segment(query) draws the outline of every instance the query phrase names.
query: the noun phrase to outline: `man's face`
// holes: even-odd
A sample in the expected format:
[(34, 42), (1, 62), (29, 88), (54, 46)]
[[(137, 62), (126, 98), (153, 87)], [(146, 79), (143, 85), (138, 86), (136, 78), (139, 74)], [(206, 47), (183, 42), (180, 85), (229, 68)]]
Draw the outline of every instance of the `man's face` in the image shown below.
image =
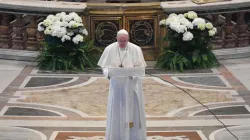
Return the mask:
[(124, 35), (122, 34), (117, 36), (117, 41), (119, 45), (120, 48), (125, 48), (129, 40), (129, 36), (128, 35)]

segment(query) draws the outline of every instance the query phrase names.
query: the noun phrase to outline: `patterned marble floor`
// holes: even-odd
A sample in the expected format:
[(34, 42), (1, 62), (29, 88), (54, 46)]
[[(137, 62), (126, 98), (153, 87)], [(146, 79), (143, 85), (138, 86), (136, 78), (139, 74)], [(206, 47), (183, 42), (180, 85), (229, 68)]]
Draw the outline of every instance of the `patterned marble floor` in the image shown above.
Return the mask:
[[(22, 69), (18, 75), (0, 94), (0, 140), (104, 140), (105, 130), (106, 108), (107, 102), (109, 81), (98, 72), (91, 72), (78, 74), (74, 73), (68, 74), (48, 72), (42, 72), (29, 65)], [(173, 73), (166, 71), (148, 69), (147, 72), (153, 74), (153, 76), (148, 75), (143, 78), (143, 86), (147, 119), (148, 140), (233, 140), (235, 139), (208, 110), (180, 89), (172, 85), (173, 84), (183, 89), (208, 107), (240, 140), (246, 140), (250, 139), (250, 91), (223, 65), (218, 68), (209, 70), (197, 71), (189, 71), (185, 73)]]

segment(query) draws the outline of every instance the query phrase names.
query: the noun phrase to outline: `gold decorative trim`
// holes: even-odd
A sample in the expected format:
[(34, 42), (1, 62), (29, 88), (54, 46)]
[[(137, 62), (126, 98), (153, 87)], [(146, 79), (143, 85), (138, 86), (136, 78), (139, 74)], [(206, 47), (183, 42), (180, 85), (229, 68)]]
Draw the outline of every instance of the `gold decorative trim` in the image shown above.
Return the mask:
[(151, 9), (161, 9), (160, 2), (149, 2), (147, 3), (87, 3), (87, 9), (106, 9), (110, 10), (119, 9), (125, 9), (123, 10), (128, 9), (140, 10)]
[(106, 11), (102, 10), (104, 11), (98, 10), (100, 11), (95, 10), (97, 11), (89, 11), (90, 14), (101, 15), (117, 15), (130, 14), (134, 14), (132, 15), (137, 14), (148, 14), (146, 15), (151, 14), (155, 14), (162, 13), (162, 11), (153, 10), (141, 11), (113, 11), (109, 10), (108, 12), (108, 10)]
[(230, 1), (232, 0), (193, 0), (191, 1), (197, 4), (204, 4), (208, 3), (219, 2)]

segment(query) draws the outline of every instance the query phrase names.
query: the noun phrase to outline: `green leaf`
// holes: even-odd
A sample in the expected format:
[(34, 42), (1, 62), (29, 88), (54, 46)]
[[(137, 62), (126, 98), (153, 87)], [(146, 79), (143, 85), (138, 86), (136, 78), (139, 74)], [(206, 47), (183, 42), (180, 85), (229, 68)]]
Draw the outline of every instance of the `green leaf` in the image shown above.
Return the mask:
[(70, 52), (69, 55), (69, 56), (73, 56), (77, 54), (76, 53), (74, 50), (74, 52)]
[(194, 51), (192, 55), (192, 58), (193, 62), (196, 62), (198, 58), (200, 52), (201, 51), (197, 49), (195, 50)]
[(203, 54), (202, 56), (203, 60), (208, 61), (208, 58), (206, 54)]
[(183, 72), (183, 62), (181, 61), (179, 61), (179, 67), (181, 72)]

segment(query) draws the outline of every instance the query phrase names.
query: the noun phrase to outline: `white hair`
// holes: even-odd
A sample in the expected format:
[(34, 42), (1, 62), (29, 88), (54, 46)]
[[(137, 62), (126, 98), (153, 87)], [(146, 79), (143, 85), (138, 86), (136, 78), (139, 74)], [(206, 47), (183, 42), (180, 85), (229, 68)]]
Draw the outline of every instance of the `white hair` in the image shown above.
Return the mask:
[(117, 32), (117, 36), (122, 34), (126, 35), (130, 35), (128, 33), (125, 29), (122, 29)]

